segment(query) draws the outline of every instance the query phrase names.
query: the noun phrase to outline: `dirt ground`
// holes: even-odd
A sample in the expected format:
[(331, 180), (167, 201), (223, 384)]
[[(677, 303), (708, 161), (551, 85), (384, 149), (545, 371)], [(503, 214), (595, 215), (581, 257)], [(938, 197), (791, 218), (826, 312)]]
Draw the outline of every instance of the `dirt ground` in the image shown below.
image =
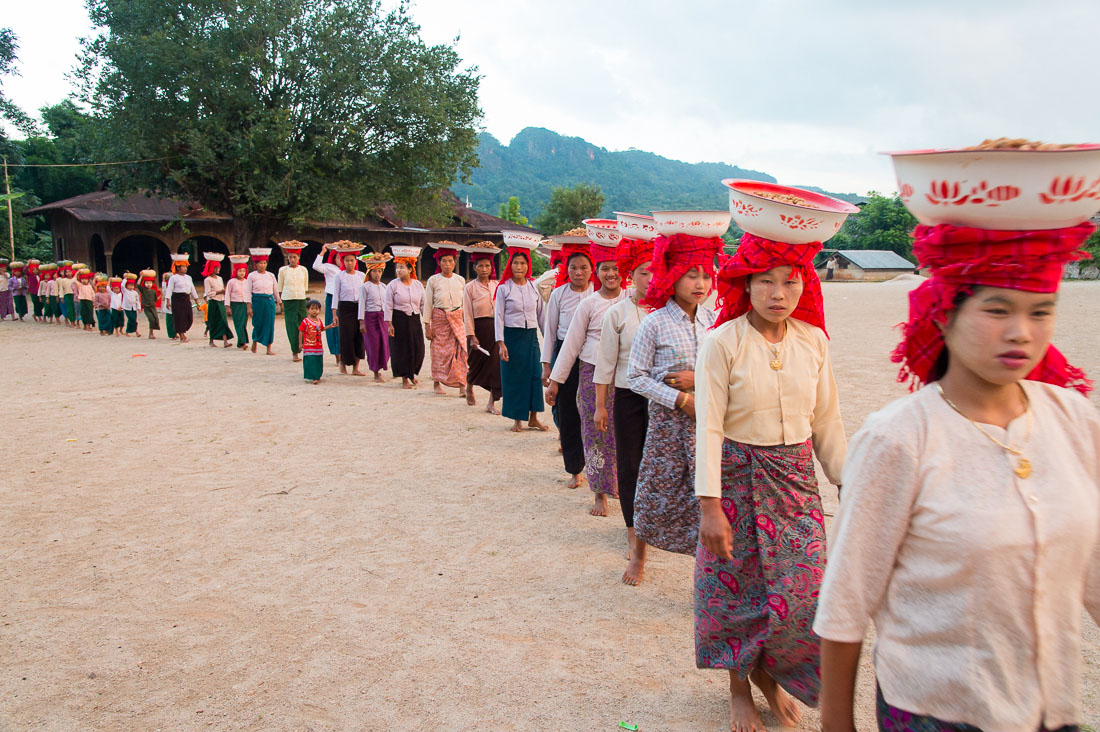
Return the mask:
[[(0, 323), (0, 369), (8, 465), (0, 481), (0, 732), (98, 730), (615, 730), (624, 721), (644, 732), (726, 729), (726, 674), (694, 669), (690, 558), (654, 551), (641, 587), (621, 585), (625, 531), (616, 505), (607, 520), (588, 516), (589, 493), (566, 490), (554, 433), (509, 433), (506, 421), (424, 387), (414, 392), (337, 374), (329, 358), (321, 385), (306, 384), (289, 356), (281, 319), (276, 325), (277, 358), (206, 347), (197, 323), (190, 344), (106, 337), (31, 323)], [(912, 283), (828, 284), (825, 295), (845, 425), (851, 435), (869, 412), (904, 394), (888, 358)], [(1074, 363), (1100, 376), (1100, 283), (1067, 283), (1063, 289), (1056, 342)], [(1086, 619), (1085, 722), (1100, 727), (1100, 631)], [(866, 652), (858, 704), (862, 730), (873, 729), (873, 679)], [(827, 513), (836, 507), (836, 489), (822, 485)], [(800, 729), (817, 730), (816, 714), (807, 710)]]

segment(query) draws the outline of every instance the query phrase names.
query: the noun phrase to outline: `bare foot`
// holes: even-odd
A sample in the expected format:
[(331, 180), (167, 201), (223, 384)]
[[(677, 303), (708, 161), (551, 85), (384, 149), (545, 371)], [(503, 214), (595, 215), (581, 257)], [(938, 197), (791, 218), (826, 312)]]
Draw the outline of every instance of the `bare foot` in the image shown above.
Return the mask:
[(510, 429), (511, 432), (518, 433), (523, 431), (523, 426), (521, 420), (515, 420), (513, 425)]
[(576, 489), (580, 487), (584, 484), (585, 480), (582, 474), (576, 474), (572, 476), (571, 481), (567, 484), (567, 488), (572, 489)]
[(266, 355), (273, 356), (278, 355), (277, 353), (273, 351), (271, 347), (268, 347), (266, 351)]
[(319, 380), (313, 380), (313, 382), (312, 383), (316, 385), (317, 384), (319, 383)]
[(344, 367), (341, 363), (340, 372), (343, 375), (347, 375), (348, 371), (347, 373), (346, 367)]
[(257, 349), (257, 343), (254, 341), (251, 346), (251, 351), (252, 353), (256, 353)]
[(225, 340), (223, 343), (223, 348), (229, 349), (232, 345), (231, 341)]
[(485, 410), (487, 413), (495, 415), (500, 415), (500, 411), (495, 407), (493, 402), (490, 401)]
[(385, 383), (385, 379), (381, 375), (381, 371), (375, 371), (374, 374), (374, 382), (379, 383)]
[(730, 694), (730, 732), (766, 732), (766, 729), (756, 709), (750, 693), (748, 696)]
[(757, 668), (750, 675), (750, 679), (761, 691), (768, 703), (771, 711), (781, 725), (791, 727), (796, 726), (801, 718), (801, 710), (797, 703), (786, 691), (781, 688), (773, 678), (761, 669)]
[(536, 418), (531, 418), (528, 423), (528, 428), (544, 432), (548, 431), (549, 427), (543, 424)]
[(216, 347), (216, 345), (213, 340), (209, 342), (209, 347), (214, 348)]
[(353, 368), (352, 375), (355, 376), (366, 376), (366, 373), (363, 372), (357, 369)]
[(300, 356), (299, 355), (295, 353), (293, 356), (292, 361), (295, 362), (299, 362), (302, 360)]
[(439, 382), (433, 382), (433, 392), (439, 395), (443, 395), (446, 393)]
[(464, 394), (460, 394), (460, 396), (466, 396), (466, 404), (470, 406), (477, 406), (476, 398), (471, 388)]
[(408, 380), (403, 378), (402, 388), (407, 390), (411, 390), (415, 388), (415, 385)]
[(627, 567), (622, 576), (622, 583), (632, 586), (636, 586), (642, 581), (644, 569), (644, 557), (634, 556), (629, 561)]
[(589, 514), (593, 516), (605, 517), (608, 515), (607, 498), (606, 494), (598, 493), (594, 495), (594, 505), (589, 510)]
[(411, 383), (412, 383), (414, 387), (419, 386), (419, 382), (418, 378), (414, 377), (411, 379)]
[[(459, 387), (458, 397), (467, 397), (467, 389), (464, 387)], [(471, 396), (472, 394), (472, 388), (471, 390)]]

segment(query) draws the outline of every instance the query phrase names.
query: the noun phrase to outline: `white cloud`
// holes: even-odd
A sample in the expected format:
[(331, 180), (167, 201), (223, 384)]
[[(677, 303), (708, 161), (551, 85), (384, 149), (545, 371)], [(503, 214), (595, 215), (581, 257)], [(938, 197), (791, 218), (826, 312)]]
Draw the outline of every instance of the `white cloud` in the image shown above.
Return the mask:
[[(448, 43), (459, 35), (458, 52), (484, 75), (480, 94), (485, 128), (505, 143), (525, 126), (540, 126), (611, 149), (638, 148), (685, 161), (723, 161), (765, 171), (784, 181), (846, 191), (893, 190), (894, 180), (889, 162), (878, 151), (971, 144), (989, 136), (1011, 135), (1058, 142), (1095, 141), (1100, 97), (1080, 80), (1089, 78), (1100, 4), (1092, 0), (1052, 0), (1039, 5), (1021, 0), (930, 0), (891, 4), (872, 0), (698, 1), (673, 4), (651, 0), (556, 0), (552, 3), (526, 3), (513, 0), (416, 0), (412, 11), (429, 43)], [(8, 10), (4, 21), (20, 34), (23, 78), (5, 80), (4, 90), (28, 111), (60, 100), (69, 91), (63, 76), (72, 67), (77, 36), (87, 32), (87, 18), (80, 0), (54, 0)]]

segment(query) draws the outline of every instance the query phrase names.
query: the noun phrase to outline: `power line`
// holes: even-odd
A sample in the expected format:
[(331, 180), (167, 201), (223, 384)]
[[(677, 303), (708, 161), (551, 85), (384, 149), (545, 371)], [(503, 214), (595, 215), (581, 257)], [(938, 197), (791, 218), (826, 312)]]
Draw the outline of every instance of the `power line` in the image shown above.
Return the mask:
[(74, 164), (40, 164), (12, 163), (13, 166), (36, 168), (78, 167), (124, 165), (155, 161), (160, 161), (170, 159), (169, 157), (153, 158), (127, 161)]

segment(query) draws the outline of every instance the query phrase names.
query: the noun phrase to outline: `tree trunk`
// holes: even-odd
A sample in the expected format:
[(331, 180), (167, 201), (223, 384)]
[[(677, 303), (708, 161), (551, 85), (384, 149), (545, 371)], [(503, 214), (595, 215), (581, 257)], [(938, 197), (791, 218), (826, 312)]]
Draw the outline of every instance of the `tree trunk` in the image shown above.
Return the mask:
[(268, 222), (244, 216), (233, 216), (233, 239), (232, 252), (236, 254), (247, 254), (252, 247), (266, 247), (277, 228), (276, 226)]

